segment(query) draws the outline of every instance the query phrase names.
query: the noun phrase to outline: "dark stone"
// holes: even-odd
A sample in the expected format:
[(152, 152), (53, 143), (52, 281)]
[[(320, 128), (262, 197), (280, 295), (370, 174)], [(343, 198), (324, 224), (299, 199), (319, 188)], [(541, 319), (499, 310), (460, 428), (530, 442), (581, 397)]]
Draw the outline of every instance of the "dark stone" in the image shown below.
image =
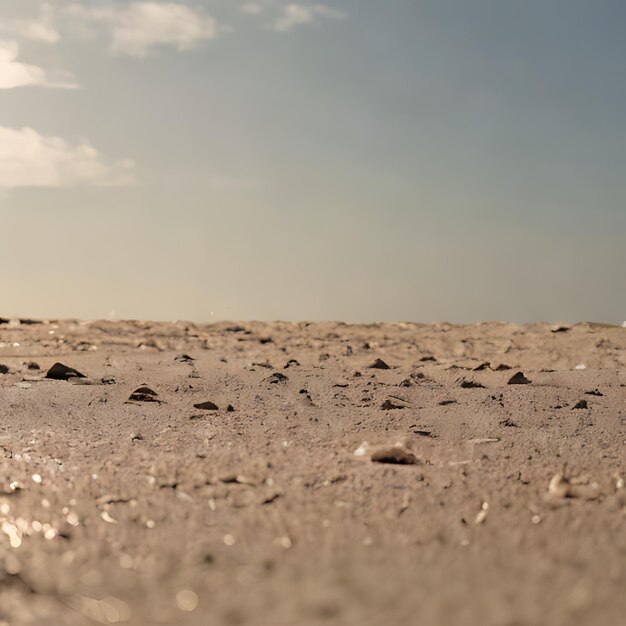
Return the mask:
[(581, 400), (575, 404), (572, 408), (575, 409), (587, 409), (588, 407), (588, 402), (585, 400)]
[(129, 400), (137, 401), (142, 402), (160, 402), (156, 397), (158, 394), (153, 390), (147, 386), (143, 385), (133, 391), (129, 397)]
[(199, 404), (194, 404), (194, 408), (195, 408), (203, 410), (210, 410), (212, 411), (219, 410), (219, 407), (217, 405), (210, 401), (205, 401), (207, 402), (197, 403)]
[(401, 447), (392, 447), (384, 449), (378, 450), (372, 454), (371, 458), (372, 462), (391, 464), (410, 465), (414, 465), (418, 463), (417, 457), (407, 450)]
[(57, 362), (47, 372), (45, 377), (49, 379), (60, 380), (66, 381), (72, 378), (86, 378), (86, 376), (78, 371), (74, 369), (63, 364)]
[(267, 378), (265, 380), (271, 384), (276, 384), (281, 382), (285, 382), (289, 379), (288, 378), (287, 376), (279, 372), (276, 372)]
[(381, 359), (377, 358), (369, 367), (371, 369), (377, 369), (386, 370), (391, 369), (389, 365)]
[(532, 381), (525, 377), (524, 372), (519, 371), (510, 378), (507, 384), (512, 385), (517, 384), (515, 385), (526, 384), (531, 384)]
[(179, 362), (188, 363), (194, 362), (195, 360), (194, 358), (186, 354), (181, 354), (176, 356), (174, 360)]
[(460, 384), (461, 388), (467, 389), (476, 388), (486, 388), (482, 384), (475, 381), (469, 380), (462, 380)]

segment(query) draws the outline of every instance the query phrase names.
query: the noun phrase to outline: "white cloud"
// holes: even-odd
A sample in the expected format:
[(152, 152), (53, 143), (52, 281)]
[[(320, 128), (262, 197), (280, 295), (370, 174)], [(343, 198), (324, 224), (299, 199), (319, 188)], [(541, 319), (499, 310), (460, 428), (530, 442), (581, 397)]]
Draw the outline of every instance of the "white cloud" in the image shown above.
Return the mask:
[(66, 8), (66, 15), (78, 22), (83, 28), (90, 23), (105, 25), (110, 33), (112, 51), (138, 57), (144, 57), (154, 53), (159, 48), (167, 46), (173, 47), (180, 51), (190, 50), (203, 41), (211, 39), (217, 35), (218, 27), (216, 21), (210, 16), (201, 11), (183, 4), (171, 2), (133, 2), (126, 5), (116, 4), (112, 6), (88, 7), (78, 4), (73, 4)]
[(87, 144), (72, 146), (60, 138), (43, 136), (31, 128), (13, 129), (0, 126), (0, 189), (10, 189), (20, 187), (51, 187), (64, 188), (82, 185), (118, 185), (133, 184), (132, 170), (134, 164), (126, 159), (111, 165), (104, 163), (95, 149)]
[(76, 89), (78, 87), (67, 73), (56, 77), (51, 77), (45, 70), (38, 66), (22, 63), (17, 60), (19, 53), (19, 45), (15, 42), (0, 41), (0, 89), (8, 89), (27, 86), (39, 86), (66, 89)]
[(55, 16), (53, 7), (47, 3), (42, 5), (40, 14), (38, 18), (28, 19), (0, 19), (0, 32), (8, 33), (15, 36), (46, 43), (55, 43), (59, 41), (60, 36), (55, 26)]
[(277, 20), (274, 22), (273, 27), (277, 32), (287, 32), (299, 26), (313, 22), (319, 17), (331, 19), (343, 19), (348, 16), (343, 12), (322, 4), (317, 4), (312, 6), (296, 4), (291, 3), (285, 6)]

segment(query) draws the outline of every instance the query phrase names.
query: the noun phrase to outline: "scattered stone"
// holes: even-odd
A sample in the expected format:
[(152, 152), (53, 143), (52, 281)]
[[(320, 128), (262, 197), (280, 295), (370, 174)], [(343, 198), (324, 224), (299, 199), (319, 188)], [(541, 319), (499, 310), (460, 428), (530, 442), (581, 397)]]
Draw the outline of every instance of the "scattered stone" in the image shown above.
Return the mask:
[(430, 355), (429, 355), (421, 358), (420, 357), (420, 362), (437, 362), (437, 360), (434, 356)]
[(288, 368), (296, 366), (300, 366), (300, 362), (295, 359), (291, 359), (285, 364), (284, 369), (288, 369)]
[(600, 397), (604, 395), (604, 394), (597, 389), (591, 391), (587, 391), (586, 390), (585, 395), (597, 396)]
[(132, 401), (145, 402), (161, 402), (157, 398), (157, 393), (146, 385), (142, 385), (131, 393), (128, 399)]
[(372, 462), (391, 464), (410, 465), (414, 465), (418, 464), (418, 458), (404, 447), (400, 446), (393, 446), (388, 448), (378, 449), (372, 453), (371, 458)]
[(270, 343), (273, 343), (273, 339), (270, 337), (263, 337), (258, 339), (259, 343), (260, 343), (263, 345)]
[(461, 388), (467, 389), (474, 388), (486, 388), (481, 383), (471, 380), (463, 379), (460, 383)]
[(109, 385), (116, 384), (116, 378), (113, 376), (109, 375), (101, 378), (101, 383), (105, 385)]
[(457, 400), (451, 399), (447, 400), (443, 400), (439, 402), (440, 407), (441, 406), (445, 406), (458, 403)]
[(571, 408), (574, 409), (587, 409), (588, 407), (588, 402), (585, 400), (580, 400)]
[(386, 370), (391, 369), (389, 365), (381, 359), (377, 358), (369, 367), (371, 369), (377, 369)]
[(401, 398), (394, 396), (390, 396), (381, 404), (381, 409), (386, 410), (391, 410), (408, 408), (410, 405), (407, 401)]
[(273, 369), (273, 368), (272, 364), (268, 361), (267, 360), (263, 362), (253, 362), (251, 363), (251, 367), (259, 367), (267, 369)]
[(510, 370), (513, 368), (507, 364), (501, 363), (493, 370), (496, 371), (505, 371)]
[(551, 328), (551, 332), (554, 333), (565, 333), (571, 331), (571, 326), (567, 325), (556, 325)]
[(195, 361), (196, 360), (192, 357), (186, 354), (181, 354), (176, 356), (174, 360), (178, 362), (187, 363), (191, 363)]
[(432, 437), (433, 435), (431, 430), (424, 429), (417, 426), (413, 426), (409, 427), (409, 429), (412, 434), (423, 437)]
[(522, 371), (519, 371), (511, 377), (506, 384), (513, 385), (520, 385), (531, 384), (532, 381), (525, 377)]
[(472, 371), (482, 371), (490, 368), (490, 363), (488, 362), (483, 362), (481, 363), (475, 367), (474, 367)]
[(30, 370), (39, 370), (41, 369), (39, 364), (33, 361), (27, 363), (27, 368)]
[(227, 407), (227, 412), (234, 412), (235, 410), (234, 406), (231, 404), (230, 403)]
[(219, 407), (214, 403), (210, 401), (200, 403), (192, 405), (198, 409), (204, 410), (208, 410), (212, 411), (219, 410)]
[(502, 420), (499, 422), (501, 426), (507, 427), (511, 427), (516, 428), (520, 426), (510, 418), (505, 418), (507, 419)]
[(86, 376), (78, 371), (74, 369), (63, 364), (57, 362), (48, 370), (45, 377), (49, 379), (62, 380), (66, 381), (72, 378), (86, 378)]
[(267, 380), (265, 381), (271, 384), (275, 384), (288, 381), (288, 377), (280, 372), (276, 372), (264, 380)]
[(6, 375), (7, 374), (11, 371), (10, 370), (9, 366), (2, 364), (0, 364), (0, 374)]

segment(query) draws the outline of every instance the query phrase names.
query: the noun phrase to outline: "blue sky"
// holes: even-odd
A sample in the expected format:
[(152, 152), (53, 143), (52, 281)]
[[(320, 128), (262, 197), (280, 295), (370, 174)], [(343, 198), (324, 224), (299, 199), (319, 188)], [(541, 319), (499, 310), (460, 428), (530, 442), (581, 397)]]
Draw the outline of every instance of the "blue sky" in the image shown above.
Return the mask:
[(626, 320), (626, 36), (626, 5), (616, 0), (490, 0), (425, 2), (417, 0), (304, 2), (212, 0), (190, 2), (51, 2), (4, 0), (0, 9), (0, 219), (4, 262), (0, 266), (0, 314), (96, 318), (108, 316), (161, 319), (309, 319), (449, 321)]

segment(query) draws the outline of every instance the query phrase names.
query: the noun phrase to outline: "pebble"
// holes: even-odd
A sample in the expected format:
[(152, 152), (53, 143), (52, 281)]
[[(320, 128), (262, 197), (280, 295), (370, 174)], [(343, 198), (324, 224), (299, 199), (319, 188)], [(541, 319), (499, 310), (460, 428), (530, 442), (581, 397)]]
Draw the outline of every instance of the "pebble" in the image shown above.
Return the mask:
[(48, 370), (45, 377), (49, 379), (66, 381), (72, 378), (86, 378), (86, 376), (73, 368), (57, 362)]
[(418, 458), (404, 447), (400, 446), (391, 446), (393, 447), (379, 449), (374, 451), (370, 457), (373, 462), (389, 464), (412, 465), (418, 464)]
[(522, 371), (518, 371), (508, 380), (507, 384), (511, 385), (530, 384), (532, 381), (525, 377)]
[(377, 369), (386, 370), (391, 369), (389, 365), (386, 362), (379, 358), (378, 358), (368, 367), (371, 369)]

